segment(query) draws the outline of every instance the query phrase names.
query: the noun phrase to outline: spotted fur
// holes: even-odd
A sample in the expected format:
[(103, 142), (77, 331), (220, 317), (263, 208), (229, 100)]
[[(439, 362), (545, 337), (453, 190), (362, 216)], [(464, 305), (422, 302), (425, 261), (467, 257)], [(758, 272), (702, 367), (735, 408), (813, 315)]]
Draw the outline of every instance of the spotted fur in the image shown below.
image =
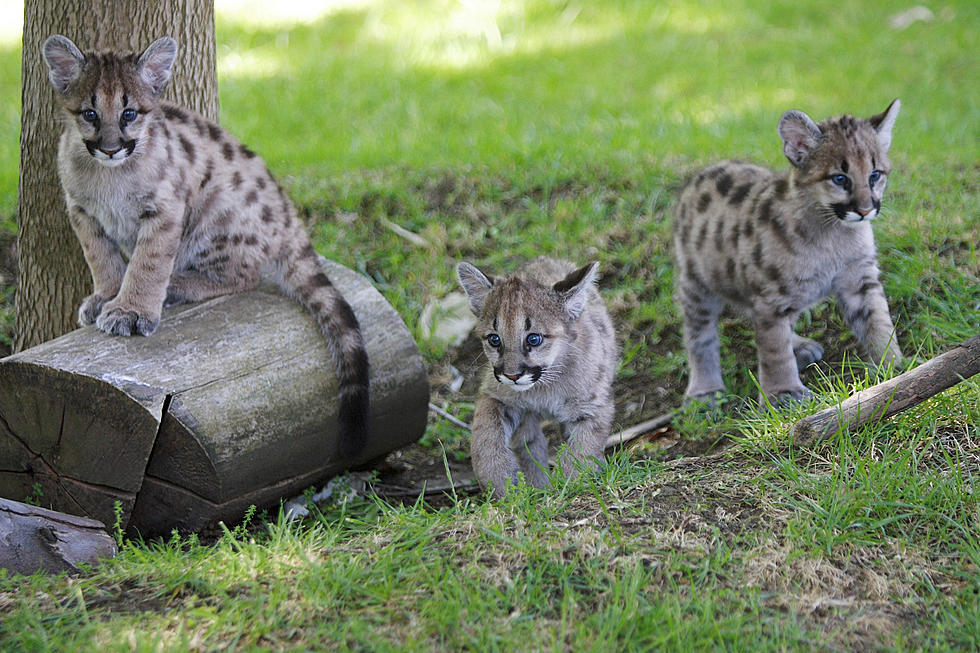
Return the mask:
[(891, 166), (887, 154), (900, 104), (897, 98), (884, 112), (865, 120), (846, 115), (816, 123), (801, 111), (789, 111), (779, 120), (778, 131), (791, 166), (789, 173), (779, 173), (748, 163), (727, 160), (701, 171), (684, 187), (675, 213), (676, 296), (682, 310), (690, 373), (686, 396), (703, 400), (724, 389), (719, 358), (718, 315), (727, 303), (747, 309), (755, 327), (759, 359), (758, 379), (763, 393), (773, 401), (804, 398), (810, 394), (799, 378), (799, 370), (823, 357), (820, 344), (794, 334), (794, 325), (801, 312), (833, 293), (849, 326), (876, 364), (902, 361), (881, 283), (870, 221), (879, 216), (882, 196)]
[(560, 460), (564, 474), (574, 477), (580, 464), (595, 467), (602, 459), (614, 412), (612, 386), (617, 354), (613, 324), (595, 286), (598, 262), (577, 269), (572, 263), (543, 257), (529, 263), (507, 278), (492, 278), (465, 261), (457, 266), (459, 280), (479, 321), (476, 327), (490, 365), (481, 387), (472, 424), (471, 457), (476, 475), (481, 485), (500, 497), (522, 474), (527, 482), (536, 487), (547, 486), (548, 445), (540, 425), (541, 416), (551, 415), (563, 425), (569, 444)]
[(328, 343), (339, 375), (342, 454), (353, 454), (365, 442), (369, 399), (368, 360), (359, 325), (352, 309), (322, 271), (318, 257), (292, 204), (261, 158), (219, 126), (189, 110), (161, 100), (177, 51), (176, 41), (166, 36), (152, 43), (143, 53), (81, 52), (68, 38), (56, 34), (45, 41), (42, 51), (65, 118), (58, 151), (58, 167), (72, 227), (79, 238), (95, 287), (79, 308), (78, 321), (116, 335), (151, 335), (157, 328), (163, 306), (254, 289), (264, 271), (273, 271), (283, 292), (301, 302), (312, 313)]

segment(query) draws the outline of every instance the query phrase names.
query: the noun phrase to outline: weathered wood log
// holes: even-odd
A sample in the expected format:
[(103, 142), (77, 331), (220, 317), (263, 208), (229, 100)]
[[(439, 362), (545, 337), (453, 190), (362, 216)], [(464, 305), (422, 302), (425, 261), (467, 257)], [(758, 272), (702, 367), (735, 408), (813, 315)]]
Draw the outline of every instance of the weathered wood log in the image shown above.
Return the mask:
[(793, 430), (794, 446), (809, 446), (842, 430), (852, 431), (871, 421), (883, 420), (918, 404), (952, 386), (980, 372), (980, 334), (969, 339), (952, 349), (894, 378), (856, 393), (836, 406), (823, 410), (798, 421)]
[(165, 310), (158, 332), (148, 338), (109, 336), (89, 326), (0, 361), (0, 496), (23, 498), (39, 487), (46, 506), (112, 523), (114, 502), (123, 504), (123, 526), (146, 535), (177, 529), (192, 531), (216, 520), (235, 520), (251, 505), (267, 507), (349, 467), (361, 465), (418, 439), (425, 430), (428, 399), (427, 369), (409, 332), (396, 312), (363, 276), (324, 260), (324, 270), (352, 306), (362, 328), (370, 363), (371, 410), (367, 443), (355, 458), (340, 457), (337, 424), (337, 380), (327, 345), (306, 310), (271, 287)]
[(101, 559), (114, 556), (117, 552), (116, 542), (108, 534), (103, 523), (89, 519), (0, 498), (0, 569), (27, 575), (39, 570), (54, 572), (77, 572), (80, 564), (94, 565)]

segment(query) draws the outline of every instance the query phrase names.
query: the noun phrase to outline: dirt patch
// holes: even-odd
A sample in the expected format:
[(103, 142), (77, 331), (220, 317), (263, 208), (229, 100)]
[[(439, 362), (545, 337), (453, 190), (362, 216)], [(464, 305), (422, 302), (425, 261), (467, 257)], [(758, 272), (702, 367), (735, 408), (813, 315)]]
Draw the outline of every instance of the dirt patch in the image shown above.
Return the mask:
[[(802, 551), (784, 536), (793, 514), (766, 491), (767, 464), (746, 456), (721, 454), (671, 460), (661, 472), (634, 487), (604, 487), (600, 498), (590, 492), (574, 498), (561, 512), (548, 520), (554, 534), (538, 546), (555, 549), (568, 564), (601, 556), (613, 576), (617, 569), (629, 570), (638, 563), (650, 570), (653, 585), (642, 588), (646, 595), (688, 593), (694, 577), (708, 556), (722, 556), (723, 564), (711, 563), (715, 575), (703, 582), (730, 589), (736, 596), (758, 592), (765, 616), (782, 620), (791, 614), (805, 631), (817, 634), (819, 646), (835, 650), (872, 650), (901, 633), (913, 633), (928, 621), (922, 587), (943, 588), (953, 597), (962, 582), (948, 573), (942, 554), (915, 550), (906, 544), (884, 541), (878, 546), (842, 546), (829, 553)], [(479, 558), (478, 570), (490, 585), (505, 584), (523, 576), (532, 562), (521, 549), (498, 550), (491, 547)], [(492, 511), (486, 516), (508, 541), (522, 541), (531, 526)], [(463, 548), (480, 535), (482, 523), (460, 520), (441, 540)]]

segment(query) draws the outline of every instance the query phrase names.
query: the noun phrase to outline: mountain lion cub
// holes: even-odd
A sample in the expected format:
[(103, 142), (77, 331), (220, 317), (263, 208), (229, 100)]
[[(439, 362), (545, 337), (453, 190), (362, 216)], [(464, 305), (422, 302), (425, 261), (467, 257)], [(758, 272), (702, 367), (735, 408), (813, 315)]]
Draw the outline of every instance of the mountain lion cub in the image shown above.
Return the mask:
[(369, 396), (368, 359), (355, 313), (322, 271), (315, 251), (293, 206), (260, 158), (217, 125), (191, 111), (161, 100), (177, 51), (176, 41), (166, 36), (155, 41), (142, 53), (82, 52), (68, 38), (54, 34), (43, 43), (43, 55), (64, 114), (64, 130), (58, 147), (58, 168), (72, 226), (80, 242), (94, 282), (94, 292), (84, 299), (77, 316), (81, 325), (92, 324), (109, 334), (150, 336), (157, 328), (163, 306), (245, 291), (258, 285), (262, 270), (274, 271), (283, 292), (299, 301), (313, 314), (332, 351), (340, 386), (339, 416), (343, 454), (358, 450), (365, 439)]
[(848, 324), (876, 364), (898, 363), (902, 359), (879, 276), (871, 222), (879, 214), (883, 192), (891, 166), (887, 156), (900, 103), (896, 98), (885, 111), (866, 120), (845, 115), (817, 123), (800, 111), (787, 111), (777, 125), (784, 153), (792, 165), (789, 173), (778, 173), (747, 163), (726, 160), (695, 175), (682, 192), (675, 217), (676, 295), (682, 310), (690, 373), (686, 397), (706, 400), (724, 389), (719, 360), (718, 315), (727, 302), (747, 308), (755, 328), (759, 362), (758, 377), (762, 392), (772, 403), (803, 399), (811, 394), (800, 380), (798, 371), (823, 357), (820, 344), (794, 334), (794, 324), (801, 312), (833, 292)]
[(519, 471), (533, 487), (547, 487), (548, 445), (539, 423), (542, 415), (551, 415), (563, 425), (569, 444), (560, 462), (565, 475), (575, 476), (577, 461), (596, 467), (601, 460), (614, 413), (612, 384), (617, 362), (614, 327), (595, 285), (598, 264), (594, 262), (577, 269), (573, 263), (542, 257), (528, 263), (508, 278), (492, 278), (465, 261), (457, 265), (458, 279), (469, 297), (470, 307), (479, 320), (476, 326), (491, 366), (483, 380), (472, 423), (471, 457), (478, 482), (499, 497), (505, 493), (508, 485), (517, 483)]

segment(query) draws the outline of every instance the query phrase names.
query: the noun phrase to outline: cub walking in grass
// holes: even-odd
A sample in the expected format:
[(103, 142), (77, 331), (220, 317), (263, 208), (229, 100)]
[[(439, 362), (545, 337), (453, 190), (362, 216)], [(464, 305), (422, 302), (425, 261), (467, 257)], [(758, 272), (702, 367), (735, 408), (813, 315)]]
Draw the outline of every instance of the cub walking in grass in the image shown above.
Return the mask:
[(94, 292), (83, 300), (77, 319), (112, 334), (150, 336), (157, 328), (163, 306), (244, 291), (256, 287), (265, 268), (275, 273), (282, 291), (300, 301), (313, 315), (327, 341), (337, 367), (340, 389), (339, 420), (343, 453), (350, 454), (361, 448), (366, 436), (369, 395), (368, 359), (355, 313), (320, 268), (317, 255), (294, 208), (261, 159), (217, 125), (188, 110), (161, 100), (177, 51), (176, 42), (167, 36), (155, 41), (142, 53), (82, 52), (68, 38), (54, 34), (43, 43), (43, 55), (64, 113), (64, 130), (58, 147), (58, 167), (72, 226), (80, 242), (94, 281)]
[(457, 266), (458, 279), (469, 298), (470, 307), (479, 320), (477, 326), (490, 367), (482, 384), (472, 424), (471, 457), (479, 483), (500, 498), (510, 484), (517, 484), (519, 471), (535, 487), (547, 487), (548, 446), (539, 421), (544, 414), (552, 416), (563, 425), (568, 444), (560, 462), (565, 475), (575, 476), (577, 463), (596, 468), (602, 459), (614, 412), (612, 383), (617, 363), (614, 327), (595, 285), (598, 266), (596, 262), (577, 269), (573, 263), (542, 257), (528, 263), (508, 278), (492, 278), (464, 261)]
[(801, 383), (798, 371), (823, 357), (820, 344), (794, 334), (794, 325), (800, 313), (833, 292), (848, 324), (876, 364), (898, 363), (902, 359), (879, 276), (871, 221), (879, 215), (884, 188), (891, 166), (887, 155), (900, 103), (896, 98), (885, 111), (866, 120), (846, 115), (816, 123), (802, 111), (788, 111), (777, 124), (784, 151), (792, 166), (788, 173), (778, 173), (747, 163), (727, 161), (708, 167), (693, 178), (682, 191), (675, 218), (676, 296), (681, 308), (690, 370), (687, 398), (709, 400), (724, 387), (720, 368), (718, 316), (727, 302), (747, 308), (755, 328), (759, 362), (758, 377), (762, 392), (772, 403), (806, 398), (811, 392)]

